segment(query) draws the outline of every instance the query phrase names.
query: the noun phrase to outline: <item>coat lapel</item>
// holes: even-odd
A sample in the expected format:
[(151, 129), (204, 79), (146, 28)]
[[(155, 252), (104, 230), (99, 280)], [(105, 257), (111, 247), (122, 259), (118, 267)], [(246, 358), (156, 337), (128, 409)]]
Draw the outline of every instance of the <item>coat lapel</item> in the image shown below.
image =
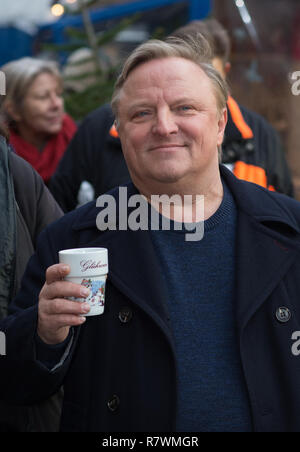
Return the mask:
[(299, 258), (299, 247), (295, 249), (295, 240), (293, 242), (282, 235), (269, 229), (257, 221), (249, 221), (249, 217), (243, 212), (241, 212), (238, 221), (237, 241), (236, 284), (237, 322), (239, 326), (240, 330), (242, 330), (251, 317), (266, 300), (287, 272), (298, 255)]
[[(298, 223), (292, 213), (300, 208), (298, 203), (290, 198), (284, 196), (276, 197), (267, 190), (254, 184), (239, 180), (235, 177), (225, 167), (221, 166), (220, 170), (236, 201), (238, 210), (237, 236), (236, 243), (236, 303), (237, 321), (240, 331), (245, 326), (252, 316), (266, 300), (282, 279), (300, 253), (300, 232)], [(290, 210), (288, 204), (292, 204)]]

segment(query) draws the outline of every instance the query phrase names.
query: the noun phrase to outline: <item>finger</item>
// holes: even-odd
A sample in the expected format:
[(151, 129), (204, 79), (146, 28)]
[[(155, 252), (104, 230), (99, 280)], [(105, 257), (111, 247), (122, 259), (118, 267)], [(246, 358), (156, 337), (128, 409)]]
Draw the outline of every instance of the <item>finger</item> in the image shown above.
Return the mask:
[(87, 288), (79, 284), (74, 283), (67, 281), (55, 281), (50, 284), (46, 284), (40, 294), (40, 299), (44, 298), (49, 299), (62, 298), (66, 297), (85, 298), (90, 294), (90, 289)]
[(46, 280), (47, 284), (50, 284), (56, 281), (62, 280), (65, 277), (69, 274), (70, 270), (70, 266), (64, 264), (58, 263), (60, 264), (55, 264), (49, 267), (46, 271)]
[(60, 315), (80, 315), (85, 314), (90, 311), (90, 306), (86, 303), (64, 299), (58, 299), (48, 300), (48, 302), (44, 304), (42, 308), (41, 307), (42, 314), (47, 315), (53, 316)]

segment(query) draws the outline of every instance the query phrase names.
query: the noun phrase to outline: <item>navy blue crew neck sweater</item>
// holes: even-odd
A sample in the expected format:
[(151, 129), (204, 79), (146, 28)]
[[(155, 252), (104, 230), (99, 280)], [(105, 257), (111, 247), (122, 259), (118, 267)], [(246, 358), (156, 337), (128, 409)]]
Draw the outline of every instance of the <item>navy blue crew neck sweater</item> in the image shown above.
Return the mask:
[(197, 242), (185, 241), (185, 230), (180, 231), (173, 228), (169, 231), (151, 231), (151, 237), (161, 265), (169, 296), (168, 302), (177, 356), (178, 393), (177, 402), (177, 422), (176, 431), (185, 432), (243, 432), (252, 430), (252, 425), (249, 401), (241, 365), (235, 321), (235, 244), (237, 211), (234, 200), (225, 183), (223, 200), (217, 212), (204, 223), (204, 238)]

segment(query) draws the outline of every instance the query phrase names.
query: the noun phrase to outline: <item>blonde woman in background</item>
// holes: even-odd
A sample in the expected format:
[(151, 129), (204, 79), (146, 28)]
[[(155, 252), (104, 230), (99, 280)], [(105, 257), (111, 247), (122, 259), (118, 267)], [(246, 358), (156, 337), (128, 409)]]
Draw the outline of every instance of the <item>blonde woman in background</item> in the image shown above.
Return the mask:
[(63, 91), (63, 84), (61, 76), (55, 63), (34, 58), (27, 57), (6, 63), (1, 69), (4, 73), (6, 78), (6, 95), (2, 100), (1, 109), (10, 132), (10, 143), (17, 154), (29, 162), (41, 176), (46, 184), (48, 183), (77, 128), (75, 122), (64, 112)]

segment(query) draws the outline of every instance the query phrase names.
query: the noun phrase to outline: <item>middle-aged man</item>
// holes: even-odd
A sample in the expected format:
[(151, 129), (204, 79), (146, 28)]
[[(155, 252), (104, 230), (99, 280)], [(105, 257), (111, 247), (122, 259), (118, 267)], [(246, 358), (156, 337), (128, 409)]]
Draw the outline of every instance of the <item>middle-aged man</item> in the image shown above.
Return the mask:
[[(140, 194), (152, 202), (153, 195), (189, 196), (192, 201), (198, 200), (197, 195), (204, 195), (204, 237), (197, 241), (184, 240), (191, 225), (187, 220), (181, 230), (177, 227), (182, 214), (194, 221), (199, 221), (197, 204), (191, 201), (181, 212), (179, 203), (170, 208), (170, 230), (121, 228), (123, 205), (115, 225), (102, 232), (95, 226), (101, 210), (93, 202), (64, 216), (41, 235), (37, 250), (26, 271), (21, 291), (15, 300), (9, 316), (0, 326), (7, 339), (7, 356), (0, 359), (1, 379), (6, 383), (0, 386), (0, 396), (23, 403), (43, 400), (64, 384), (64, 398), (61, 431), (190, 431), (300, 431), (299, 345), (300, 329), (300, 207), (297, 201), (236, 178), (229, 170), (219, 164), (218, 149), (222, 142), (227, 113), (226, 109), (227, 85), (208, 62), (204, 41), (198, 43), (204, 51), (195, 50), (196, 43), (173, 38), (166, 41), (150, 41), (137, 48), (126, 62), (116, 85), (112, 103), (123, 150), (134, 185), (128, 185), (128, 196)], [(104, 315), (83, 317), (89, 306), (64, 298), (86, 296), (83, 286), (61, 280), (70, 270), (58, 262), (58, 250), (77, 247), (104, 247), (108, 249), (109, 266)], [(119, 202), (117, 189), (110, 194)]]

